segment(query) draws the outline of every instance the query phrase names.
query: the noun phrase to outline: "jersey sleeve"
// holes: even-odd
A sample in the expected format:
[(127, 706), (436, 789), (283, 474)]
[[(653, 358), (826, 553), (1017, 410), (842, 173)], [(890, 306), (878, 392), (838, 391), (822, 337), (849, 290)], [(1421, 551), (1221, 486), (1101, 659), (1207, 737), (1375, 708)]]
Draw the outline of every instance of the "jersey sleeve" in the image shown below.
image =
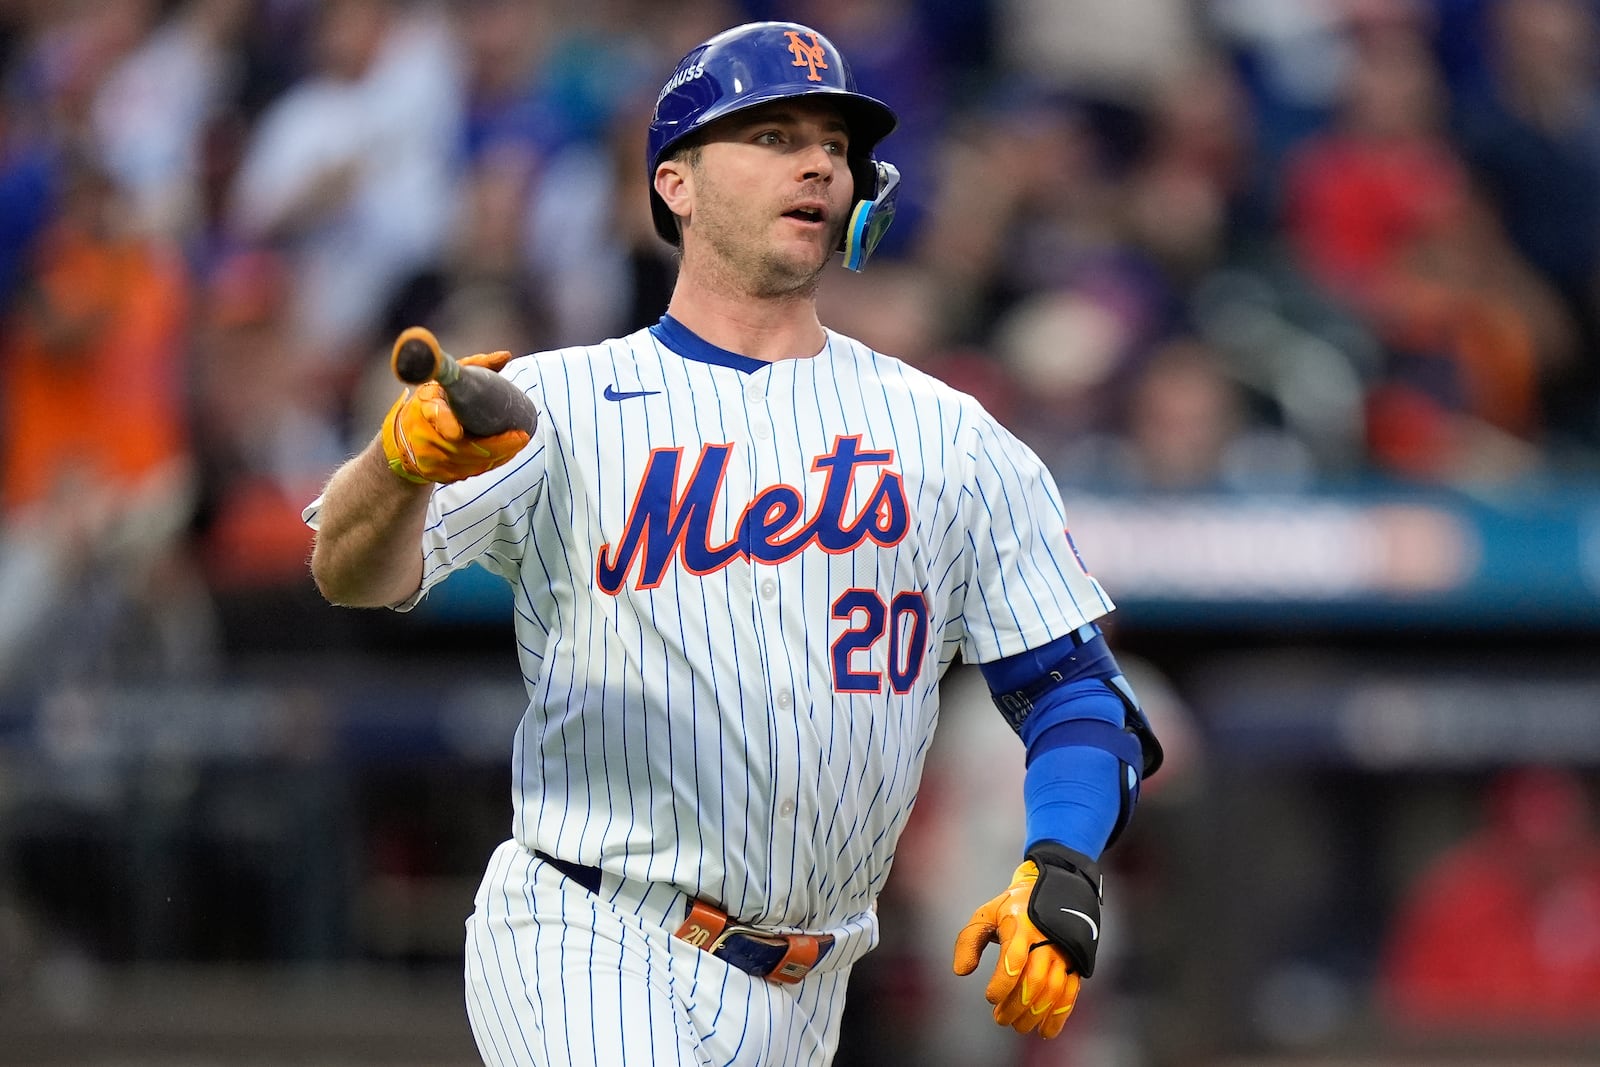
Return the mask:
[(991, 418), (980, 419), (969, 436), (968, 470), (964, 498), (971, 564), (969, 583), (962, 611), (964, 627), (961, 651), (967, 662), (980, 663), (1011, 656), (1063, 636), (1113, 610), (1114, 604), (1095, 578), (1089, 574), (1072, 541), (1062, 500), (1054, 479), (1036, 453)]
[(422, 540), (424, 570), (421, 588), (408, 600), (396, 606), (396, 610), (408, 611), (422, 600), (430, 589), (453, 573), (476, 562), (507, 581), (514, 579), (530, 540), (534, 510), (540, 501), (544, 483), (546, 444), (538, 435), (511, 460), (493, 471), (439, 487), (430, 498)]

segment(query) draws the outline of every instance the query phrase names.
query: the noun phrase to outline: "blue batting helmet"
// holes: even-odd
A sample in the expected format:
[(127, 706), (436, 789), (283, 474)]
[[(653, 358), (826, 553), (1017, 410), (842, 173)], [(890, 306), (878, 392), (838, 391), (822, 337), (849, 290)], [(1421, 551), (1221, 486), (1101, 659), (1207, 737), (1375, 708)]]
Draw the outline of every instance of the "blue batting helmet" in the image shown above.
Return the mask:
[(676, 219), (654, 189), (655, 170), (685, 138), (721, 118), (771, 101), (799, 97), (820, 97), (838, 105), (850, 133), (848, 160), (854, 179), (853, 215), (843, 243), (847, 266), (859, 270), (891, 220), (899, 173), (890, 164), (877, 162), (872, 150), (898, 124), (894, 112), (883, 102), (858, 92), (845, 60), (829, 40), (805, 25), (783, 22), (758, 22), (739, 26), (714, 36), (685, 55), (658, 95), (648, 134), (647, 155), (649, 192), (655, 229), (665, 241), (678, 242)]

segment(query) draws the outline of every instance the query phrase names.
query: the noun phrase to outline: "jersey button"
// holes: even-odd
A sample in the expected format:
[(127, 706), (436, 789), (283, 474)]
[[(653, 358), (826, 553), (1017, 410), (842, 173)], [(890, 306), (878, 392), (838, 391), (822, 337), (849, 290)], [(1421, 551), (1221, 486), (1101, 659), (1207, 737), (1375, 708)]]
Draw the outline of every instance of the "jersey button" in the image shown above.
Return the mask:
[(792, 817), (796, 809), (794, 801), (790, 799), (784, 799), (779, 806), (779, 813), (781, 817), (786, 818)]
[(779, 708), (783, 709), (787, 709), (791, 707), (793, 703), (793, 698), (792, 693), (787, 689), (779, 691), (776, 698), (776, 703)]
[(746, 395), (748, 400), (753, 403), (760, 403), (764, 398), (764, 392), (759, 386), (751, 385), (747, 390)]
[(768, 439), (771, 435), (772, 431), (770, 426), (766, 423), (757, 421), (752, 423), (752, 433), (757, 439), (764, 440)]
[(777, 586), (775, 580), (769, 578), (762, 581), (760, 588), (760, 594), (764, 600), (771, 600), (776, 596)]

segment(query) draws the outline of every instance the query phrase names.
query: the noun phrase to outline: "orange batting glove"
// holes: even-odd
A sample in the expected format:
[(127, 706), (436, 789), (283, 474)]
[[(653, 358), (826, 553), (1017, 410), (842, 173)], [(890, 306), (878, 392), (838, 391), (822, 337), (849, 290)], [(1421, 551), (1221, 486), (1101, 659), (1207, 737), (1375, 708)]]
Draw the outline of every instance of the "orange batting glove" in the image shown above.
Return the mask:
[[(442, 386), (431, 381), (401, 395), (387, 413), (381, 431), (381, 442), (391, 470), (401, 479), (417, 484), (454, 482), (491, 470), (510, 460), (530, 441), (530, 435), (518, 429), (487, 437), (468, 438), (449, 405)], [(512, 357), (508, 350), (462, 357), (460, 364), (482, 366), (498, 373)]]
[[(1037, 1030), (1043, 1038), (1057, 1037), (1074, 1008), (1083, 978), (1092, 973), (1094, 948), (1099, 936), (1098, 870), (1087, 857), (1052, 846), (1083, 864), (1064, 868), (1048, 862), (1049, 888), (1043, 896), (1048, 918), (1039, 910), (1040, 868), (1031, 858), (1016, 868), (1010, 887), (979, 908), (956, 939), (953, 966), (956, 975), (969, 975), (975, 971), (989, 942), (1000, 944), (1000, 955), (984, 996), (994, 1007), (994, 1021), (1024, 1034)], [(1071, 916), (1049, 935), (1041, 931), (1029, 909), (1055, 928), (1063, 902), (1074, 905)], [(1093, 874), (1078, 869), (1086, 865)]]

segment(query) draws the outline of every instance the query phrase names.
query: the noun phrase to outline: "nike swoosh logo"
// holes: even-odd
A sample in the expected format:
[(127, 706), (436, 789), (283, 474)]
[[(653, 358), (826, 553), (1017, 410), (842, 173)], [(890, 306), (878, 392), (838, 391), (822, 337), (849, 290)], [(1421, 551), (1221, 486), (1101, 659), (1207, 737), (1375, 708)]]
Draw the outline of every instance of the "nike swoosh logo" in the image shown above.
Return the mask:
[(660, 390), (642, 390), (619, 392), (611, 385), (607, 385), (602, 394), (607, 401), (618, 401), (645, 396), (659, 394)]
[(1091, 940), (1098, 941), (1098, 926), (1094, 919), (1081, 911), (1067, 908), (1060, 908), (1061, 911), (1081, 918), (1089, 925), (1091, 932)]

